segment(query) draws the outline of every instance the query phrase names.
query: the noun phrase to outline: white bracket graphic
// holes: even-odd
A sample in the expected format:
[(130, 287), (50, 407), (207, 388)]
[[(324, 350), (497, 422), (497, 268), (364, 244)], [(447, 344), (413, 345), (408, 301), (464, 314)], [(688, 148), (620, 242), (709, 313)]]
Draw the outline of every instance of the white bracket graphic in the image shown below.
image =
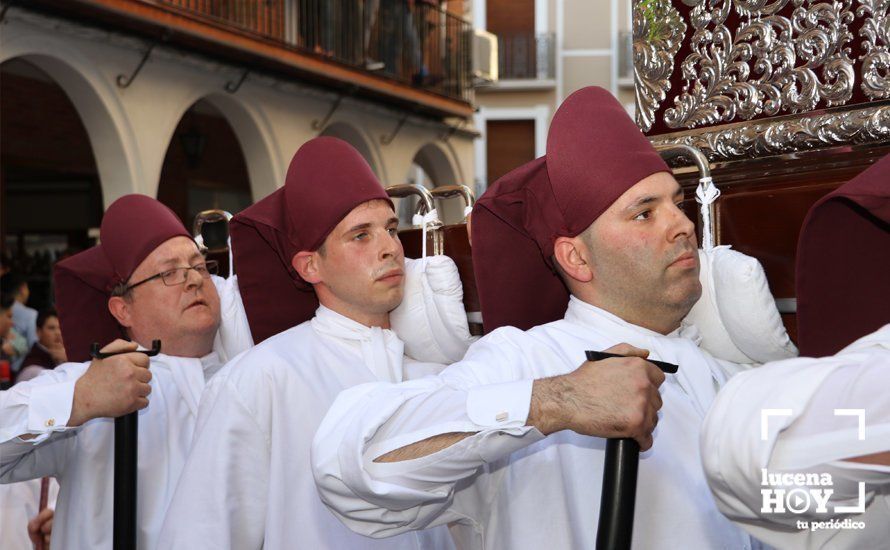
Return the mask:
[(865, 440), (865, 413), (864, 409), (834, 409), (834, 416), (854, 416), (858, 417), (858, 438), (861, 442)]
[(767, 441), (769, 436), (768, 424), (768, 420), (770, 417), (781, 416), (791, 416), (793, 413), (791, 409), (761, 409), (761, 441)]
[(858, 504), (854, 506), (835, 506), (833, 511), (837, 514), (861, 514), (865, 512), (865, 505), (866, 501), (865, 494), (865, 482), (858, 482)]

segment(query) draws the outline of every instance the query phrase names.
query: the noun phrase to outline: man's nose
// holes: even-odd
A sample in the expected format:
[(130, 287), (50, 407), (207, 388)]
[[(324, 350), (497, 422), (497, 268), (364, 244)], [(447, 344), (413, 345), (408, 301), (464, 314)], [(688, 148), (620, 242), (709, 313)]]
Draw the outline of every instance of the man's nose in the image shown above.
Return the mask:
[(678, 206), (674, 205), (672, 215), (673, 215), (672, 224), (670, 230), (670, 236), (671, 240), (675, 240), (685, 238), (694, 237), (695, 233), (695, 225), (688, 217), (683, 209)]
[(193, 269), (186, 270), (186, 275), (185, 288), (189, 290), (193, 288), (197, 288), (203, 286), (204, 279), (197, 270)]
[(381, 259), (388, 259), (397, 256), (401, 248), (401, 244), (397, 236), (398, 235), (391, 235), (387, 231), (381, 240), (382, 242), (380, 250), (380, 255)]

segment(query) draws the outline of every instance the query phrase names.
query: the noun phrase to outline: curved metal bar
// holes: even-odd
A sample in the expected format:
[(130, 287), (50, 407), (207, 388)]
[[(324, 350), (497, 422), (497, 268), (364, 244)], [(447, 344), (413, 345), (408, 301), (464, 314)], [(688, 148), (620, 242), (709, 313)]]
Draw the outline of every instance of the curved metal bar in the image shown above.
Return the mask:
[(229, 81), (225, 84), (224, 88), (227, 93), (233, 94), (237, 92), (246, 79), (250, 71), (249, 69), (244, 69), (240, 78), (237, 82)]
[(312, 121), (311, 126), (313, 130), (323, 130), (333, 115), (339, 107), (343, 99), (344, 95), (340, 94), (332, 104), (328, 111), (325, 115), (321, 120), (316, 119)]
[[(433, 188), (430, 192), (434, 198), (439, 200), (457, 197), (463, 198), (466, 207), (472, 208), (475, 202), (475, 196), (468, 186), (461, 185), (446, 185)], [(466, 221), (466, 216), (464, 216), (463, 221)]]
[(168, 28), (164, 28), (159, 36), (151, 43), (133, 72), (129, 76), (122, 74), (118, 74), (116, 78), (116, 83), (119, 88), (124, 89), (130, 86), (136, 78), (150, 57), (153, 51), (158, 44), (168, 42), (172, 35), (172, 31)]
[[(210, 252), (223, 252), (230, 251), (227, 243), (228, 239), (228, 222), (234, 217), (229, 212), (218, 209), (211, 209), (200, 212), (196, 215), (193, 226), (193, 236), (196, 242), (203, 253)], [(225, 232), (226, 242), (212, 246), (214, 242), (209, 243), (205, 242), (203, 232), (203, 225), (206, 223), (217, 223), (220, 222), (226, 222), (226, 228)], [(220, 238), (220, 235), (215, 236)]]
[(457, 196), (463, 197), (466, 206), (472, 207), (475, 202), (475, 196), (468, 186), (461, 185), (446, 185), (433, 188), (430, 192), (435, 198), (440, 199), (451, 198)]
[(149, 58), (153, 50), (157, 44), (157, 41), (152, 43), (146, 51), (138, 64), (134, 70), (129, 76), (122, 74), (117, 75), (116, 82), (117, 86), (123, 89), (129, 87), (138, 75)]
[[(696, 166), (699, 172), (699, 179), (711, 178), (710, 162), (705, 154), (697, 148), (686, 144), (675, 143), (671, 144), (654, 145), (655, 148), (666, 162), (678, 158), (684, 158), (693, 162)], [(714, 245), (720, 245), (720, 239), (716, 218), (716, 206), (714, 202), (709, 205), (710, 217), (710, 232), (714, 239)], [(714, 185), (713, 180), (710, 185)]]
[(666, 162), (667, 161), (677, 158), (683, 157), (693, 162), (697, 167), (701, 177), (711, 177), (710, 164), (707, 157), (701, 150), (689, 145), (676, 143), (672, 144), (656, 145), (655, 148)]
[(406, 122), (408, 117), (406, 112), (400, 119), (395, 127), (391, 133), (387, 135), (380, 136), (380, 144), (387, 145), (391, 144), (402, 128)]
[(386, 192), (390, 197), (401, 198), (416, 196), (420, 199), (418, 205), (420, 215), (425, 214), (431, 211), (435, 208), (435, 204), (434, 199), (430, 191), (418, 184), (397, 184), (386, 187)]
[(201, 229), (204, 223), (212, 223), (222, 221), (228, 222), (232, 219), (233, 215), (226, 211), (219, 209), (209, 209), (198, 213), (195, 218), (193, 225), (193, 236), (198, 237), (201, 233)]

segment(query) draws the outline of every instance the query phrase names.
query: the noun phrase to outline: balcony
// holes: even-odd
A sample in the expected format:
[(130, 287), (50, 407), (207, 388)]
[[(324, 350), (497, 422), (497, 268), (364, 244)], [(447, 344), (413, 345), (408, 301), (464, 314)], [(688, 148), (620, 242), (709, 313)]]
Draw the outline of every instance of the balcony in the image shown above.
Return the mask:
[(492, 88), (500, 90), (507, 89), (522, 89), (547, 88), (555, 86), (555, 35), (551, 33), (538, 34), (530, 33), (518, 33), (510, 34), (500, 33), (498, 39), (499, 83)]
[(348, 94), (363, 95), (436, 116), (469, 116), (472, 112), (472, 70), (471, 66), (472, 26), (469, 22), (445, 11), (435, 2), (415, 1), (409, 10), (406, 2), (358, 0), (69, 0), (65, 2), (38, 0), (34, 3), (52, 8), (54, 14), (64, 13), (110, 25), (117, 29), (134, 30), (171, 44), (241, 63), (252, 70), (265, 69), (339, 89)]

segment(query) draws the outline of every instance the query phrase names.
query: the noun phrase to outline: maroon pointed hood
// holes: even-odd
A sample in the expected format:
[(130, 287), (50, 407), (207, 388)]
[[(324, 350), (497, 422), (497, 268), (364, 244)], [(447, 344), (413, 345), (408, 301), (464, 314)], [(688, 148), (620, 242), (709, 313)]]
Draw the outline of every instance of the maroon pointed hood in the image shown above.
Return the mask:
[(318, 301), (311, 287), (301, 279), (292, 265), (292, 258), (297, 252), (318, 250), (334, 227), (355, 207), (370, 200), (381, 199), (391, 202), (383, 187), (363, 157), (347, 142), (331, 137), (320, 137), (307, 142), (295, 153), (288, 170), (284, 186), (234, 217), (230, 226), (234, 260), (238, 275), (239, 287), (255, 343), (310, 319), (317, 308)]

